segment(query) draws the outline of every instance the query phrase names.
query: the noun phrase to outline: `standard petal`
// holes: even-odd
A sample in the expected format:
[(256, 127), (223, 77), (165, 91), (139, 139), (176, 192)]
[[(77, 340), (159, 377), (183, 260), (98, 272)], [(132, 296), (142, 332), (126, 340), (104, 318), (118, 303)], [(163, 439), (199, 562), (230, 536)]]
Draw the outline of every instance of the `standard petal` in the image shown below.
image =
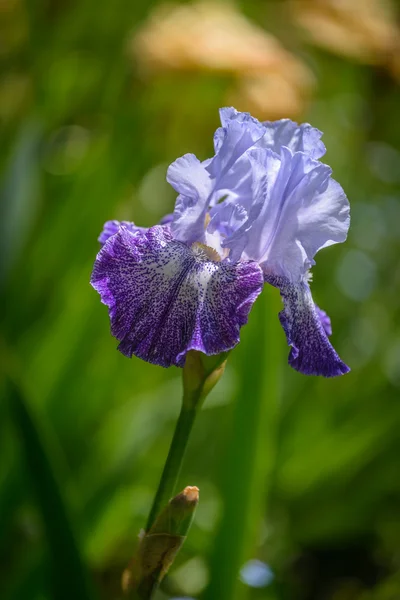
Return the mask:
[(205, 243), (216, 250), (223, 259), (229, 257), (229, 262), (237, 262), (240, 258), (239, 254), (237, 260), (230, 255), (228, 250), (224, 247), (224, 241), (226, 237), (230, 235), (246, 221), (248, 217), (247, 212), (244, 207), (237, 203), (230, 201), (225, 201), (211, 208), (209, 213), (210, 219), (205, 232)]
[(279, 318), (286, 335), (288, 343), (291, 347), (288, 362), (296, 370), (307, 375), (321, 375), (325, 377), (333, 377), (347, 373), (350, 369), (340, 358), (329, 341), (325, 327), (320, 314), (313, 301), (309, 286), (304, 282), (293, 284), (285, 278), (280, 277), (266, 276), (266, 281), (279, 289), (284, 303), (284, 310), (279, 313)]
[(197, 195), (201, 197), (208, 197), (211, 187), (210, 178), (208, 173), (202, 164), (194, 154), (188, 153), (177, 159), (168, 167), (167, 176), (167, 180), (177, 192), (185, 196), (192, 196)]
[(278, 154), (284, 146), (290, 149), (292, 153), (300, 151), (305, 153), (315, 159), (319, 159), (325, 154), (326, 150), (325, 146), (321, 140), (322, 132), (306, 122), (300, 125), (288, 119), (284, 119), (272, 122), (267, 121), (263, 123), (265, 129), (265, 133), (262, 140), (259, 145), (271, 149)]
[[(240, 112), (232, 107), (222, 107), (219, 112), (222, 127), (217, 129), (214, 135), (214, 144), (215, 152), (218, 153), (225, 139), (227, 131), (232, 121), (241, 124), (241, 131), (248, 129), (253, 143), (260, 139), (265, 134), (265, 126), (247, 112)], [(240, 129), (236, 128), (236, 132)]]
[[(273, 187), (281, 165), (280, 159), (272, 150), (260, 150), (263, 160), (260, 161), (249, 152), (248, 160), (251, 167), (251, 203), (246, 205), (246, 214), (247, 218), (229, 231), (222, 243), (222, 247), (230, 249), (230, 257), (235, 261), (240, 259), (244, 251), (248, 254), (252, 254), (257, 261), (263, 253), (265, 244), (262, 228), (259, 224), (261, 220), (259, 219), (260, 214), (264, 214), (264, 219), (269, 222), (270, 218), (266, 213), (270, 205), (268, 205), (268, 197), (269, 189)], [(257, 228), (258, 230), (256, 235), (253, 234)]]
[(214, 136), (214, 144), (216, 155), (208, 162), (206, 167), (214, 179), (214, 191), (210, 204), (214, 207), (225, 195), (229, 200), (240, 204), (248, 211), (252, 204), (252, 174), (247, 150), (258, 144), (265, 132), (264, 126), (248, 113), (242, 113), (233, 108), (220, 108), (220, 116), (222, 127), (218, 128)]
[(133, 233), (138, 231), (142, 231), (142, 232), (147, 230), (147, 228), (140, 227), (136, 226), (133, 222), (113, 220), (110, 220), (105, 223), (102, 231), (99, 237), (98, 236), (98, 241), (103, 245), (113, 234), (114, 236), (122, 225), (127, 229)]
[(186, 154), (175, 161), (169, 166), (167, 174), (167, 180), (179, 194), (176, 204), (173, 219), (170, 224), (175, 239), (188, 243), (204, 240), (204, 224), (205, 218), (209, 205), (210, 196), (212, 192), (212, 182), (208, 172), (194, 154)]
[(350, 220), (348, 200), (340, 185), (330, 177), (332, 171), (329, 167), (301, 152), (292, 153), (289, 149), (283, 148), (279, 162), (272, 160), (267, 150), (255, 149), (250, 153), (259, 170), (266, 169), (268, 184), (263, 205), (259, 215), (248, 234), (249, 242), (244, 250), (246, 258), (256, 260), (272, 274), (284, 276), (295, 282), (300, 281), (306, 272), (314, 263), (314, 256), (319, 249), (346, 240)]
[(119, 350), (128, 357), (135, 355), (149, 362), (166, 367), (171, 365), (184, 366), (186, 352), (193, 349), (209, 354), (217, 354), (232, 348), (238, 343), (240, 327), (246, 322), (249, 312), (263, 285), (263, 275), (259, 266), (253, 262), (230, 264), (212, 261), (201, 247), (191, 248), (176, 240), (162, 226), (156, 226), (143, 234), (133, 234), (123, 227), (103, 246), (96, 259), (91, 280), (92, 286), (100, 293), (102, 302), (109, 307), (112, 334), (120, 341)]
[(237, 168), (242, 176), (243, 165), (234, 165), (244, 154), (250, 148), (260, 140), (264, 134), (265, 128), (259, 121), (247, 113), (241, 113), (232, 108), (225, 108), (220, 111), (222, 127), (217, 130), (214, 136), (214, 143), (216, 150), (216, 155), (208, 165), (207, 169), (216, 181), (216, 188), (221, 189), (227, 187), (224, 180), (233, 166)]
[(320, 139), (323, 135), (321, 131), (307, 123), (299, 124), (289, 119), (283, 119), (271, 122), (271, 121), (260, 122), (248, 113), (238, 111), (232, 107), (220, 108), (220, 116), (222, 127), (217, 130), (214, 136), (214, 145), (216, 154), (220, 149), (224, 138), (224, 132), (230, 122), (235, 121), (241, 124), (252, 132), (253, 142), (258, 141), (257, 146), (268, 148), (279, 154), (283, 146), (288, 147), (293, 153), (299, 151), (303, 152), (316, 159), (320, 158), (327, 152), (324, 144)]

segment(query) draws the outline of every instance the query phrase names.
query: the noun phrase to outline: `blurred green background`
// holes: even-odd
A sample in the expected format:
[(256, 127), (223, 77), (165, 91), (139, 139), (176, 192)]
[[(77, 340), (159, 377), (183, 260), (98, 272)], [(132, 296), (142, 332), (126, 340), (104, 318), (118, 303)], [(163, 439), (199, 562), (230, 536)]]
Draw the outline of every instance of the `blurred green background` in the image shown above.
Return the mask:
[[(154, 17), (149, 16), (160, 3), (135, 0), (0, 0), (1, 219), (0, 223), (1, 369), (18, 383), (4, 385), (0, 407), (0, 596), (2, 600), (46, 600), (52, 598), (120, 598), (120, 576), (133, 554), (139, 529), (144, 525), (165, 458), (178, 412), (181, 386), (179, 368), (163, 369), (120, 355), (109, 332), (107, 312), (88, 282), (98, 246), (97, 237), (106, 219), (127, 219), (148, 227), (173, 210), (174, 194), (164, 179), (169, 162), (190, 150), (203, 159), (212, 154), (212, 135), (218, 124), (218, 108), (230, 102), (262, 119), (288, 117), (310, 122), (324, 132), (328, 163), (347, 193), (352, 206), (352, 226), (347, 243), (320, 252), (314, 272), (313, 297), (332, 316), (334, 345), (353, 371), (335, 381), (304, 377), (287, 367), (288, 350), (277, 317), (281, 299), (272, 287), (258, 300), (222, 380), (207, 401), (195, 427), (178, 486), (198, 485), (201, 500), (190, 536), (157, 597), (220, 600), (398, 600), (400, 596), (400, 302), (400, 118), (398, 6), (380, 2), (291, 2), (241, 1), (236, 6), (239, 24), (227, 2), (217, 6), (232, 12), (212, 28), (205, 15), (216, 2), (186, 22), (171, 5)], [(166, 18), (162, 32), (148, 33)]]

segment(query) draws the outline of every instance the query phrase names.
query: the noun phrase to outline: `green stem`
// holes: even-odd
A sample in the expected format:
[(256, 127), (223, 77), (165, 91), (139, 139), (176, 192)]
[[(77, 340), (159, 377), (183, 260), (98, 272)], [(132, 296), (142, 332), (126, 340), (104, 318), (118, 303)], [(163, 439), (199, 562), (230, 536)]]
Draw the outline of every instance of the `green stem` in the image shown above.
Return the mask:
[(189, 437), (196, 417), (205, 398), (220, 379), (224, 371), (227, 353), (209, 357), (197, 351), (190, 351), (187, 355), (183, 373), (183, 386), (184, 390), (181, 411), (178, 419), (168, 455), (160, 481), (147, 522), (146, 531), (150, 529), (159, 513), (173, 496), (181, 469)]
[[(182, 405), (166, 461), (148, 519), (146, 527), (146, 534), (150, 531), (157, 518), (173, 496), (181, 469), (189, 438), (197, 414), (200, 409), (201, 405), (202, 388), (188, 396), (184, 393)], [(128, 593), (130, 600), (151, 600), (159, 585), (159, 574), (155, 570), (150, 577), (144, 577), (140, 579)]]
[[(167, 503), (174, 493), (191, 431), (197, 414), (199, 409), (199, 403), (194, 400), (191, 406), (188, 402), (183, 402), (168, 455), (160, 481), (147, 522), (146, 531), (150, 529), (154, 522), (157, 516)], [(198, 394), (197, 401), (200, 395)]]
[[(127, 593), (132, 600), (150, 600), (166, 572), (172, 564), (176, 554), (183, 542), (189, 528), (194, 509), (198, 501), (198, 488), (186, 487), (181, 494), (173, 498), (190, 435), (197, 415), (205, 398), (223, 374), (228, 353), (208, 357), (197, 351), (191, 351), (187, 354), (183, 374), (183, 396), (182, 405), (168, 455), (148, 519), (145, 533), (140, 542), (131, 567), (127, 571), (128, 576)], [(164, 532), (165, 522), (165, 513), (169, 526), (174, 525), (175, 529)], [(179, 515), (176, 523), (169, 512), (174, 509)], [(161, 532), (157, 531), (161, 526)]]

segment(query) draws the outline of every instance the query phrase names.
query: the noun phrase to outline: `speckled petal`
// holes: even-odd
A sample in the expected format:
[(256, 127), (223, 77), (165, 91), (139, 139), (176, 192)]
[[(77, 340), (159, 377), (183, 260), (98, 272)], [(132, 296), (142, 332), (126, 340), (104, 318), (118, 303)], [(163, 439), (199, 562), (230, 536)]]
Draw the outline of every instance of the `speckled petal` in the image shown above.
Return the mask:
[(266, 281), (279, 288), (284, 304), (284, 310), (279, 313), (279, 318), (286, 335), (288, 343), (291, 347), (289, 358), (289, 364), (298, 371), (307, 375), (321, 375), (327, 377), (333, 377), (347, 373), (350, 369), (340, 358), (329, 341), (326, 330), (313, 301), (309, 286), (304, 282), (297, 284), (290, 283), (287, 279), (280, 277), (267, 276)]
[(142, 231), (142, 232), (147, 230), (147, 228), (141, 227), (136, 226), (133, 222), (113, 220), (105, 222), (103, 229), (99, 237), (98, 236), (98, 241), (103, 244), (113, 235), (118, 231), (121, 226), (123, 226), (127, 229), (133, 233), (138, 231)]
[(327, 313), (319, 307), (320, 306), (315, 305), (315, 308), (318, 315), (323, 328), (325, 332), (328, 336), (332, 336), (332, 331), (331, 320)]
[(166, 367), (172, 365), (183, 366), (187, 352), (193, 348), (207, 354), (217, 354), (232, 348), (238, 343), (240, 327), (247, 322), (249, 312), (263, 285), (263, 275), (259, 265), (250, 261), (233, 264), (212, 261), (200, 246), (192, 248), (174, 239), (164, 227), (155, 226), (146, 233), (133, 234), (123, 227), (107, 241), (96, 258), (91, 280), (92, 286), (100, 293), (102, 302), (109, 307), (112, 334), (120, 341), (119, 350), (128, 357), (135, 355), (149, 362)]

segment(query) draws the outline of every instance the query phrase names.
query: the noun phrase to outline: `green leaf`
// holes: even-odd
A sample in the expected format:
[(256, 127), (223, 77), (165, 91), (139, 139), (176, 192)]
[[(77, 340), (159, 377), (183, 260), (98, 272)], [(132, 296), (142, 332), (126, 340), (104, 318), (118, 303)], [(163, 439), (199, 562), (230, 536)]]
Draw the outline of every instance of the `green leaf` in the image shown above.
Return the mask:
[(11, 379), (6, 380), (6, 392), (12, 417), (23, 447), (27, 466), (36, 497), (37, 504), (42, 518), (48, 544), (51, 572), (52, 599), (57, 600), (92, 600), (96, 597), (93, 593), (86, 569), (77, 544), (68, 512), (57, 478), (57, 474), (46, 446), (45, 436), (30, 410), (21, 388)]

